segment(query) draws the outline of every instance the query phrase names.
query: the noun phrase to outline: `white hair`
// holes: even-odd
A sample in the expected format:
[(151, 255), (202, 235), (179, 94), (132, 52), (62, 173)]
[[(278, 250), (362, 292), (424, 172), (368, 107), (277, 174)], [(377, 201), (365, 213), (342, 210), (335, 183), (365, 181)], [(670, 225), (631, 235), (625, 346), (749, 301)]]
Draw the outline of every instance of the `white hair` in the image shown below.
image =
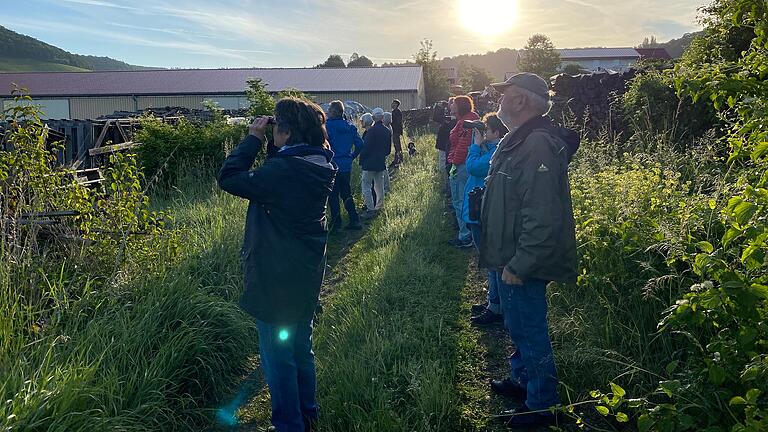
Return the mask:
[(385, 112), (383, 115), (383, 120), (382, 120), (385, 125), (390, 125), (392, 122), (392, 113), (390, 112)]
[(545, 98), (538, 94), (526, 89), (516, 85), (516, 89), (522, 94), (525, 95), (528, 101), (529, 106), (532, 110), (536, 111), (538, 115), (543, 116), (547, 115), (551, 109), (553, 104), (550, 98)]
[(369, 113), (366, 113), (361, 116), (360, 120), (363, 127), (367, 127), (371, 126), (374, 122), (373, 116)]

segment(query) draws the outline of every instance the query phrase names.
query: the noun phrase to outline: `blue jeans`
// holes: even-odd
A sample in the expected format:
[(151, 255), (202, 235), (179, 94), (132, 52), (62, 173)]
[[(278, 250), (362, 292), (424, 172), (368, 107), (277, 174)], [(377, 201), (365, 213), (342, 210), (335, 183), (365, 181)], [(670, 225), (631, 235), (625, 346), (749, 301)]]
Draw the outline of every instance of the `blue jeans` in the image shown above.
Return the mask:
[(312, 420), (319, 418), (319, 410), (316, 398), (316, 375), (314, 355), (312, 348), (312, 320), (289, 325), (278, 325), (257, 321), (259, 336), (259, 345), (262, 368), (270, 391), (272, 410), (272, 423), (278, 432), (305, 432), (305, 419)]
[(558, 381), (551, 343), (548, 332), (546, 286), (546, 282), (541, 280), (525, 280), (522, 285), (509, 285), (503, 282), (500, 270), (498, 276), (498, 285), (505, 325), (517, 348), (510, 360), (512, 379), (517, 380), (527, 388), (526, 406), (532, 410), (546, 409), (559, 403), (557, 388)]
[(469, 241), (471, 234), (464, 221), (462, 216), (463, 212), (465, 186), (468, 178), (468, 175), (465, 164), (456, 165), (456, 174), (449, 178), (452, 205), (456, 216), (459, 228), (458, 239), (462, 241)]
[[(501, 313), (500, 300), (498, 290), (498, 277), (497, 272), (493, 270), (488, 270), (488, 292), (487, 296), (488, 308), (491, 312), (498, 314)], [(482, 231), (480, 225), (475, 223), (468, 224), (476, 248), (479, 252)]]

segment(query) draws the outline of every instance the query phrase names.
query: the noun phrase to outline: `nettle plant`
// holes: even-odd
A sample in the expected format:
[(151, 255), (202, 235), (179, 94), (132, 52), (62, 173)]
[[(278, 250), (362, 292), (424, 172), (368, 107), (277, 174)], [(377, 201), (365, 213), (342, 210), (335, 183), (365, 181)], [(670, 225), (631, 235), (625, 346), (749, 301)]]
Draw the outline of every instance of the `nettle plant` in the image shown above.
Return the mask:
[[(173, 256), (176, 252), (176, 232), (165, 228), (170, 217), (162, 212), (150, 211), (149, 200), (142, 188), (143, 178), (133, 155), (113, 154), (103, 173), (105, 180), (99, 189), (89, 189), (78, 183), (72, 170), (62, 166), (56, 160), (63, 143), (49, 143), (47, 128), (42, 120), (40, 109), (23, 90), (15, 89), (15, 104), (3, 112), (7, 132), (0, 153), (0, 204), (4, 253), (45, 254), (46, 262), (54, 267), (64, 265), (76, 267), (94, 277), (106, 277), (113, 273), (129, 259), (137, 265), (145, 265), (156, 260), (158, 255)], [(60, 247), (65, 243), (55, 241), (45, 246), (40, 242), (41, 224), (21, 223), (39, 212), (74, 210), (79, 214), (71, 220), (56, 227), (54, 238), (59, 234), (61, 239), (78, 240), (89, 247)]]
[[(675, 69), (677, 89), (695, 100), (708, 99), (731, 129), (726, 138), (731, 150), (727, 165), (728, 189), (737, 193), (720, 193), (709, 202), (713, 226), (709, 237), (691, 240), (699, 251), (688, 258), (699, 281), (673, 305), (667, 309), (659, 326), (661, 332), (681, 336), (689, 342), (679, 361), (673, 361), (667, 366), (668, 378), (660, 381), (657, 391), (649, 397), (632, 400), (631, 406), (637, 414), (637, 426), (642, 431), (768, 431), (768, 263), (765, 258), (768, 247), (768, 4), (763, 0), (717, 0), (704, 10), (705, 35), (694, 43), (684, 59)], [(614, 408), (630, 406), (626, 396), (614, 391), (598, 408), (604, 415), (616, 415), (618, 420), (628, 420)]]

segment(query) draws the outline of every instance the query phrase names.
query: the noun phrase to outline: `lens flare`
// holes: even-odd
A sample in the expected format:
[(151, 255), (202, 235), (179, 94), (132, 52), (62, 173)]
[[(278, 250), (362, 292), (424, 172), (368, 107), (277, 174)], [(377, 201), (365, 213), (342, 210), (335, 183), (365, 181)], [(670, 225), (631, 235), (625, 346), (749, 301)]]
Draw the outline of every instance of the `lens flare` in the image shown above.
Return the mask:
[(289, 337), (289, 333), (287, 329), (281, 329), (278, 334), (278, 337), (280, 341), (286, 341)]
[(481, 35), (495, 36), (509, 32), (515, 24), (518, 14), (518, 4), (516, 0), (457, 0), (456, 7), (459, 20), (466, 29), (476, 34)]

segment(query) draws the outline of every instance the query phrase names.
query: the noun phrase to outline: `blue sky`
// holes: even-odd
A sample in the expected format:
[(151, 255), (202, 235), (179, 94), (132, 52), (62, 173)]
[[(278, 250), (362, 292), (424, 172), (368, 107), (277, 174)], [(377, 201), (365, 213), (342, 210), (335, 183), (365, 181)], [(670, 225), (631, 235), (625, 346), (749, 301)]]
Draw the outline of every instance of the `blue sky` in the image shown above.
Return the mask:
[(0, 17), (1, 25), (75, 53), (108, 56), (134, 64), (167, 67), (290, 67), (313, 66), (335, 52), (347, 57), (354, 52), (369, 56), (376, 63), (410, 58), (424, 38), (432, 39), (440, 57), (469, 53), (481, 53), (503, 47), (520, 48), (532, 33), (544, 33), (551, 37), (557, 47), (606, 46), (634, 46), (651, 34), (663, 41), (699, 29), (696, 23), (697, 9), (707, 0), (503, 0), (505, 4), (516, 4), (514, 16), (510, 16), (507, 30), (497, 34), (487, 31), (488, 21), (499, 14), (487, 8), (499, 0), (473, 0), (477, 24), (462, 25), (457, 16), (460, 9), (458, 0), (357, 1), (353, 0), (62, 0), (4, 0)]

